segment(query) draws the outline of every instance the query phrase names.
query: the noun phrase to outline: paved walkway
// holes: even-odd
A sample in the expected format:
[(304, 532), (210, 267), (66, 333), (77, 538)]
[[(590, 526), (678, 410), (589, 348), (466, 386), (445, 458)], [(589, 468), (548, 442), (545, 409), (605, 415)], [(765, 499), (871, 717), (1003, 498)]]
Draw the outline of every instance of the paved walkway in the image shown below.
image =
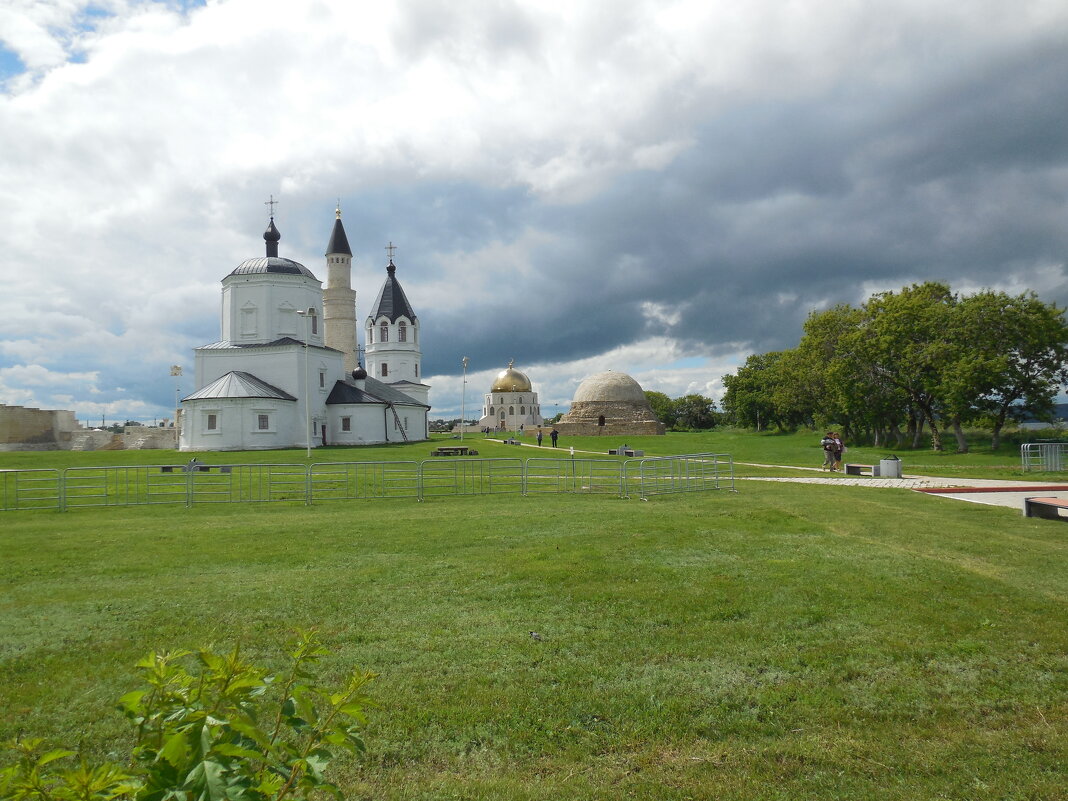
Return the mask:
[(818, 476), (780, 477), (735, 477), (740, 481), (763, 481), (799, 483), (831, 484), (872, 488), (895, 488), (927, 492), (936, 497), (982, 504), (1010, 507), (1022, 510), (1024, 497), (1033, 496), (1056, 497), (1068, 500), (1068, 483), (1057, 483), (999, 479), (976, 479), (970, 478), (905, 475), (900, 479), (847, 476), (840, 474), (830, 474), (818, 468), (800, 468), (787, 466), (736, 462), (737, 465), (771, 468), (794, 469), (822, 474)]

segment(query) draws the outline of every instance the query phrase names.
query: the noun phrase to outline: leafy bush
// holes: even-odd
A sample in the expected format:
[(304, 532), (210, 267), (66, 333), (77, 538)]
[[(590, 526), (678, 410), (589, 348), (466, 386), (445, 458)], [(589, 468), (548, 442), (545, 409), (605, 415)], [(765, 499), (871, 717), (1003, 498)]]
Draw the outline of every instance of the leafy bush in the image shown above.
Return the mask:
[(80, 755), (78, 767), (63, 769), (59, 761), (77, 754), (64, 749), (44, 750), (41, 739), (20, 739), (7, 744), (16, 758), (0, 770), (0, 799), (7, 801), (108, 801), (115, 799), (146, 801), (279, 801), (287, 798), (304, 799), (321, 790), (341, 798), (340, 790), (323, 775), (336, 750), (364, 751), (359, 729), (370, 701), (363, 690), (374, 674), (356, 669), (337, 693), (318, 684), (309, 667), (327, 653), (314, 634), (301, 634), (292, 644), (290, 670), (282, 680), (242, 660), (238, 647), (225, 655), (206, 649), (147, 655), (136, 666), (146, 686), (122, 696), (118, 707), (135, 727), (136, 737), (128, 767), (109, 762), (94, 766)]

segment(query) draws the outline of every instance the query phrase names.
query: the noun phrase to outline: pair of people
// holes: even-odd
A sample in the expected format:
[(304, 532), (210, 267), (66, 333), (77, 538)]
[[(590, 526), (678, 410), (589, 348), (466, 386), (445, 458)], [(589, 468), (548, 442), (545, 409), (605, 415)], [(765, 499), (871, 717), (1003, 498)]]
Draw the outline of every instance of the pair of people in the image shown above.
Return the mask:
[[(554, 427), (549, 434), (552, 443), (552, 447), (557, 447), (557, 444), (559, 433)], [(542, 445), (543, 439), (543, 432), (540, 426), (537, 430), (537, 443), (539, 447)]]
[(820, 445), (824, 452), (824, 461), (822, 467), (833, 472), (841, 469), (842, 463), (842, 457), (846, 448), (838, 432), (828, 431), (820, 441)]

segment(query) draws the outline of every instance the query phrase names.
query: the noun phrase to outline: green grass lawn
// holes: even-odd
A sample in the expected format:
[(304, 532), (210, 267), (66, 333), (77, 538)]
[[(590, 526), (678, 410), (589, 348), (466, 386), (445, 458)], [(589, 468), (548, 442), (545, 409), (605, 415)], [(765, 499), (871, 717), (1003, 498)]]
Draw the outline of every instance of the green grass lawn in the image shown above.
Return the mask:
[[(281, 667), (283, 643), (292, 627), (318, 626), (333, 654), (324, 667), (336, 679), (355, 664), (378, 672), (364, 760), (339, 763), (337, 777), (349, 799), (735, 798), (740, 799), (1064, 799), (1068, 758), (1068, 529), (1060, 522), (1026, 519), (1010, 509), (959, 503), (906, 491), (743, 482), (737, 494), (721, 491), (640, 501), (588, 496), (517, 496), (323, 503), (5, 513), (0, 519), (0, 740), (23, 730), (102, 755), (122, 753), (130, 741), (113, 701), (135, 685), (133, 662), (147, 650), (240, 643), (255, 659)], [(764, 451), (783, 454), (805, 442), (799, 437)]]

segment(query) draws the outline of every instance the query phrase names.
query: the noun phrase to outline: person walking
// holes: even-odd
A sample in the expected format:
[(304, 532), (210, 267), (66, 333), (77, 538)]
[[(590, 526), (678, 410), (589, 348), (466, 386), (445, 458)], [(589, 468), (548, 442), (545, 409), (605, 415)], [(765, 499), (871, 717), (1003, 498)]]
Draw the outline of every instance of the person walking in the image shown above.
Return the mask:
[(540, 426), (537, 429), (536, 438), (538, 447), (542, 447), (543, 437), (543, 432)]
[(837, 432), (833, 432), (832, 436), (834, 441), (834, 464), (833, 469), (841, 471), (842, 467), (842, 461), (844, 453), (846, 449), (840, 434)]
[(553, 449), (557, 447), (559, 433), (557, 429), (553, 428), (550, 433), (550, 437)]
[(831, 471), (835, 471), (835, 447), (836, 443), (832, 432), (828, 431), (820, 441), (820, 445), (824, 454), (824, 458), (822, 468)]

